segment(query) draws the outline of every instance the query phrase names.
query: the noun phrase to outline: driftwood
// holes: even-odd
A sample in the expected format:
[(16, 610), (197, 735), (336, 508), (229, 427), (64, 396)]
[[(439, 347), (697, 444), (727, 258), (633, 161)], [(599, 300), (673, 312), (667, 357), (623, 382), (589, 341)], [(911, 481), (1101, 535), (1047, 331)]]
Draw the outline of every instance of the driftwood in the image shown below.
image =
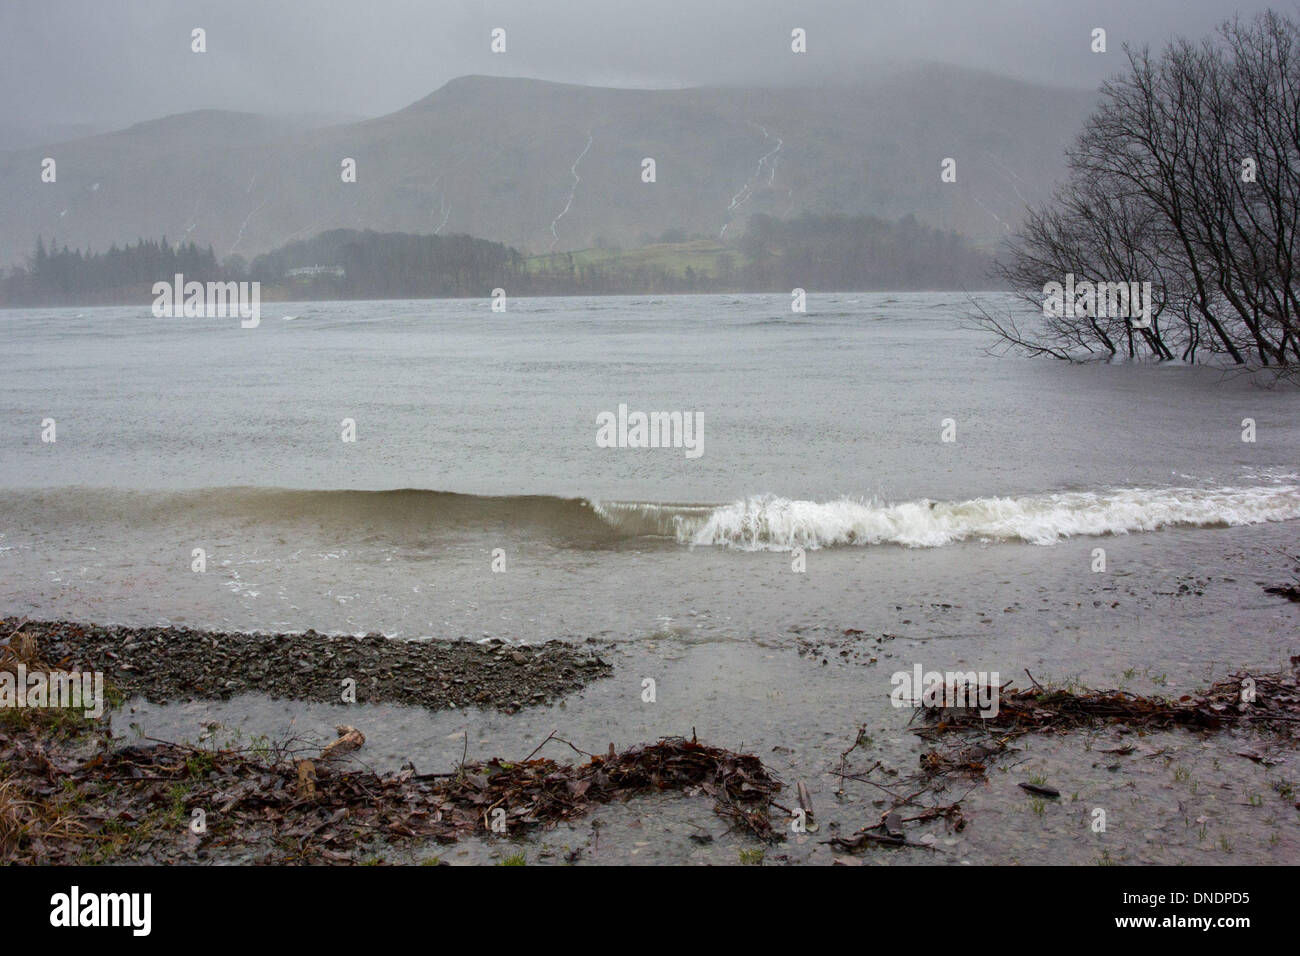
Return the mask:
[[(867, 743), (865, 727), (859, 729), (853, 744), (842, 753), (836, 775), (842, 791), (847, 780), (865, 783), (891, 798), (879, 821), (844, 837), (833, 837), (825, 842), (841, 850), (856, 851), (868, 845), (937, 849), (929, 844), (908, 840), (904, 824), (942, 819), (952, 829), (961, 830), (966, 824), (960, 800), (937, 804), (935, 797), (955, 774), (983, 781), (989, 763), (1006, 753), (1014, 740), (1027, 734), (1066, 732), (1088, 726), (1111, 724), (1147, 730), (1181, 727), (1209, 732), (1236, 724), (1290, 737), (1300, 723), (1300, 656), (1290, 658), (1291, 671), (1259, 674), (1237, 673), (1197, 695), (1185, 695), (1175, 700), (1137, 695), (1122, 691), (1069, 690), (1045, 687), (1026, 672), (1034, 687), (1021, 691), (1009, 685), (984, 690), (998, 693), (998, 712), (986, 718), (975, 708), (925, 708), (923, 724), (912, 732), (939, 745), (920, 754), (920, 775), (886, 785), (873, 775), (883, 767), (879, 760), (860, 772), (848, 769), (849, 756)], [(1028, 793), (1058, 799), (1061, 792), (1050, 786), (1024, 782), (1017, 785)], [(1135, 749), (1128, 745), (1108, 752), (1131, 753)], [(898, 812), (906, 807), (919, 811), (908, 817)], [(1264, 757), (1244, 752), (1245, 757), (1262, 763)]]
[[(280, 844), (281, 855), (262, 862), (359, 862), (366, 840), (423, 838), (446, 842), (474, 833), (512, 834), (580, 817), (597, 805), (658, 791), (676, 790), (711, 797), (715, 812), (742, 830), (770, 842), (782, 836), (771, 817), (772, 799), (782, 786), (755, 757), (680, 738), (589, 757), (587, 762), (565, 765), (546, 758), (468, 763), (448, 774), (417, 774), (413, 767), (382, 775), (348, 766), (346, 760), (300, 759), (284, 748), (272, 756), (157, 742), (101, 752), (89, 760), (75, 760), (70, 753), (49, 749), (33, 735), (0, 736), (0, 756), (8, 770), (0, 797), (0, 862), (53, 863), (77, 861), (86, 841), (109, 840), (130, 858), (133, 839), (157, 843), (160, 816), (172, 813), (160, 829), (183, 835), (192, 809), (205, 810), (208, 830), (199, 841), (251, 845), (255, 835)], [(66, 804), (79, 808), (75, 816), (55, 819)], [(339, 742), (360, 733), (344, 726)]]

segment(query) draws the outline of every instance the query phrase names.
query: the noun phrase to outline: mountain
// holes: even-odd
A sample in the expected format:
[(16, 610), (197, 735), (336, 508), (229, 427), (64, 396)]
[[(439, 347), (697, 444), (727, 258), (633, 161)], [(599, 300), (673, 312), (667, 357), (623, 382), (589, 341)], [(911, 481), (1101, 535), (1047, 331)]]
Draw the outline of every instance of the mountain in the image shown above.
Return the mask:
[[(657, 90), (595, 88), (516, 78), (463, 77), (398, 112), (368, 120), (316, 127), (289, 119), (209, 110), (180, 114), (72, 142), (0, 153), (0, 264), (13, 264), (29, 254), (38, 233), (63, 245), (99, 248), (144, 236), (211, 244), (220, 258), (237, 253), (245, 258), (331, 228), (472, 234), (532, 253), (639, 244), (670, 230), (710, 238), (736, 238), (753, 212), (786, 218), (805, 213), (869, 214), (892, 219), (912, 214), (925, 225), (951, 229), (991, 246), (1019, 221), (1025, 202), (1043, 200), (1063, 174), (1062, 153), (1096, 99), (1090, 92), (1035, 85), (952, 67), (920, 66), (853, 86), (810, 89), (709, 88)], [(946, 156), (957, 159), (957, 182), (940, 183), (940, 163)], [(57, 160), (57, 182), (40, 182), (44, 156)], [(357, 182), (341, 182), (342, 159), (356, 160)], [(645, 156), (656, 159), (656, 183), (640, 180)]]
[(91, 136), (111, 130), (115, 124), (58, 123), (44, 123), (0, 122), (0, 150), (12, 150), (38, 147), (46, 144), (59, 143)]

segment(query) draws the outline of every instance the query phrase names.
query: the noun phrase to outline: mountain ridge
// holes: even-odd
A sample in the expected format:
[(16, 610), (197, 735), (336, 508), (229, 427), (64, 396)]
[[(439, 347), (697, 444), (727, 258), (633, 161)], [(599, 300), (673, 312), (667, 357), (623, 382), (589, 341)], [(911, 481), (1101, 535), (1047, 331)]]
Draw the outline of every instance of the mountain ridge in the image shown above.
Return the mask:
[[(911, 213), (924, 224), (960, 232), (991, 248), (1015, 226), (1027, 201), (1042, 201), (1063, 174), (1062, 150), (1083, 122), (1096, 94), (958, 68), (931, 65), (882, 75), (855, 86), (626, 89), (483, 75), (460, 76), (399, 110), (381, 116), (319, 127), (256, 113), (200, 109), (69, 142), (0, 153), (0, 264), (14, 264), (28, 254), (38, 234), (61, 245), (101, 247), (141, 236), (165, 236), (213, 245), (218, 257), (254, 255), (334, 227), (422, 233), (466, 233), (535, 253), (638, 244), (672, 229), (710, 238), (735, 238), (755, 211), (785, 219), (805, 212), (865, 214), (894, 220)], [(957, 183), (940, 183), (940, 160), (958, 159)], [(57, 182), (40, 182), (40, 163), (47, 154), (57, 161)], [(655, 158), (657, 182), (642, 183), (642, 160)], [(356, 160), (357, 182), (341, 181), (343, 159)]]

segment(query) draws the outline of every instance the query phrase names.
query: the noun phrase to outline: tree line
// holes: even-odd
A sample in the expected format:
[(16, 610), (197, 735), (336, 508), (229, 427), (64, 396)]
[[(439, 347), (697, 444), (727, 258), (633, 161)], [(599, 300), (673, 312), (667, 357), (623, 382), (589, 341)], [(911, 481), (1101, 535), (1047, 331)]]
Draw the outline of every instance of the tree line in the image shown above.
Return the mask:
[(640, 251), (593, 258), (568, 253), (529, 260), (515, 248), (465, 235), (440, 236), (339, 229), (294, 242), (248, 261), (232, 255), (219, 264), (211, 248), (149, 240), (99, 253), (47, 248), (40, 238), (29, 262), (0, 279), (0, 304), (12, 305), (145, 300), (152, 283), (182, 273), (188, 281), (258, 281), (277, 298), (308, 299), (414, 298), (484, 296), (500, 286), (514, 295), (551, 295), (788, 291), (795, 287), (827, 291), (886, 289), (955, 289), (986, 285), (991, 259), (957, 234), (923, 227), (910, 216), (895, 223), (868, 216), (807, 215), (787, 222), (758, 214), (750, 220), (742, 237), (713, 256), (673, 268), (640, 259)]
[[(524, 258), (517, 250), (498, 243), (461, 235), (438, 236), (336, 229), (305, 240), (294, 241), (277, 250), (254, 258), (245, 277), (269, 286), (289, 280), (299, 292), (313, 298), (410, 298), (483, 296), (521, 271)], [(290, 273), (315, 267), (337, 270), (295, 277)]]
[(754, 215), (738, 243), (746, 261), (740, 276), (746, 287), (766, 291), (788, 290), (795, 286), (833, 291), (878, 290), (945, 290), (987, 287), (992, 258), (958, 233), (923, 226), (910, 214), (894, 223), (870, 216), (808, 214), (786, 221), (766, 215)]
[(103, 302), (144, 301), (155, 281), (170, 280), (179, 272), (187, 278), (204, 282), (222, 278), (222, 270), (211, 247), (201, 248), (193, 243), (170, 244), (165, 237), (159, 240), (140, 239), (137, 243), (119, 247), (115, 244), (102, 254), (50, 244), (48, 250), (42, 237), (38, 237), (34, 251), (26, 264), (12, 269), (0, 279), (0, 303), (9, 306), (70, 304)]

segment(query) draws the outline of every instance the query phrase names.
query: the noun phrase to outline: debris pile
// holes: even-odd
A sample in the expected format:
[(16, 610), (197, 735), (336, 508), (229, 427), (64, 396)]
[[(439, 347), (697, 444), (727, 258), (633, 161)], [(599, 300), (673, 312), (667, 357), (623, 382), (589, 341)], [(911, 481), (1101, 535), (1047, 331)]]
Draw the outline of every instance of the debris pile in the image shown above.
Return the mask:
[(929, 709), (924, 713), (928, 724), (914, 732), (932, 740), (949, 731), (978, 729), (1002, 731), (1005, 739), (1031, 732), (1067, 731), (1099, 723), (1123, 724), (1136, 729), (1155, 730), (1182, 727), (1215, 730), (1234, 723), (1247, 724), (1277, 733), (1290, 733), (1300, 721), (1300, 656), (1290, 658), (1291, 671), (1251, 675), (1243, 671), (1217, 682), (1201, 695), (1185, 695), (1175, 700), (1137, 695), (1125, 691), (1047, 688), (1035, 681), (1032, 689), (1018, 690), (1007, 684), (1000, 689), (997, 714), (986, 717), (972, 709)]
[[(967, 825), (961, 809), (962, 798), (942, 804), (935, 797), (944, 786), (923, 773), (899, 780), (890, 780), (889, 775), (896, 772), (884, 769), (881, 761), (877, 760), (864, 770), (850, 770), (849, 757), (857, 750), (870, 742), (865, 725), (858, 729), (854, 744), (841, 754), (840, 766), (834, 774), (839, 777), (841, 794), (846, 781), (865, 783), (888, 798), (886, 808), (875, 823), (863, 827), (848, 836), (833, 836), (824, 842), (834, 847), (851, 853), (872, 844), (903, 846), (934, 850), (935, 837), (931, 834), (922, 835), (918, 840), (909, 839), (904, 824), (942, 820), (946, 828), (959, 832)], [(836, 863), (850, 863), (852, 857), (840, 857)]]
[[(41, 744), (0, 737), (0, 758), (21, 786), (12, 799), (45, 802), (44, 811), (27, 815), (21, 840), (0, 822), (1, 862), (59, 863), (83, 860), (81, 842), (109, 841), (134, 858), (143, 842), (156, 859), (186, 858), (197, 846), (238, 848), (264, 838), (280, 848), (258, 862), (358, 862), (368, 842), (420, 838), (448, 842), (474, 832), (514, 833), (577, 818), (597, 805), (650, 792), (673, 790), (712, 797), (715, 811), (739, 828), (768, 841), (779, 838), (770, 816), (772, 797), (782, 788), (757, 758), (678, 737), (595, 757), (574, 766), (544, 758), (464, 764), (454, 772), (421, 774), (412, 767), (382, 775), (345, 766), (337, 757), (339, 741), (355, 742), (358, 731), (341, 726), (340, 738), (315, 759), (298, 759), (283, 750), (272, 757), (162, 743), (108, 750), (83, 761), (54, 761)], [(77, 807), (75, 825), (51, 832), (36, 817), (49, 818), (64, 801)], [(196, 837), (187, 831), (195, 810), (203, 810), (204, 829)]]
[(15, 628), (0, 643), (0, 671), (16, 676), (20, 664), (29, 671), (49, 671), (52, 667), (42, 660), (37, 639), (34, 635), (22, 630)]
[[(961, 801), (941, 802), (935, 796), (947, 788), (952, 776), (965, 776), (980, 785), (991, 762), (1009, 750), (1012, 741), (1031, 733), (1061, 733), (1097, 725), (1116, 725), (1139, 731), (1164, 730), (1179, 727), (1213, 732), (1237, 725), (1292, 739), (1300, 725), (1300, 656), (1290, 658), (1290, 671), (1255, 674), (1239, 672), (1212, 685), (1202, 693), (1172, 700), (1115, 690), (1045, 688), (1029, 674), (1034, 687), (1020, 691), (1009, 684), (997, 688), (998, 712), (985, 716), (975, 707), (924, 708), (924, 723), (913, 732), (926, 740), (941, 744), (920, 754), (920, 774), (889, 781), (879, 760), (865, 769), (851, 770), (847, 758), (868, 740), (862, 727), (854, 743), (843, 754), (837, 771), (841, 787), (849, 780), (867, 784), (888, 798), (879, 820), (847, 836), (835, 836), (825, 842), (849, 853), (873, 844), (935, 849), (933, 834), (910, 839), (904, 824), (942, 820), (951, 831), (964, 829)], [(1026, 792), (1051, 799), (1061, 796), (1055, 788), (1032, 782), (1017, 784)], [(1260, 762), (1259, 754), (1242, 753), (1247, 758)]]

